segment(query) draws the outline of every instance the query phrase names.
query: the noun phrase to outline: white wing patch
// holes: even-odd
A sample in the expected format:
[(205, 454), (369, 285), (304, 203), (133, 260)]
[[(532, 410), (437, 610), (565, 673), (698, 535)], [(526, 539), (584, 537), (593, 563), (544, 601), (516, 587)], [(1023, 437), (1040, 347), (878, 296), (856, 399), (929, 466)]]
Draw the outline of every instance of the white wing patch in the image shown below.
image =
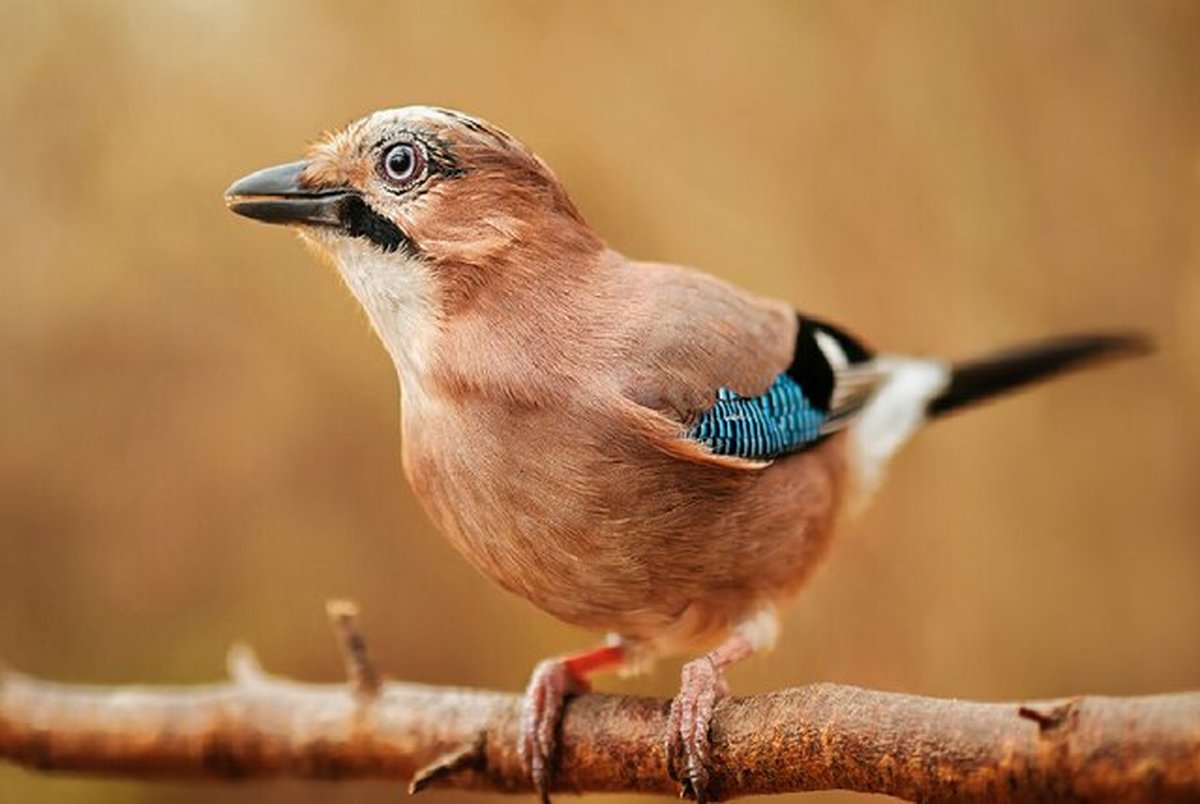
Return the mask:
[(821, 329), (816, 329), (813, 336), (816, 343), (831, 368), (836, 372), (844, 370), (848, 367), (849, 361), (844, 349), (833, 336)]

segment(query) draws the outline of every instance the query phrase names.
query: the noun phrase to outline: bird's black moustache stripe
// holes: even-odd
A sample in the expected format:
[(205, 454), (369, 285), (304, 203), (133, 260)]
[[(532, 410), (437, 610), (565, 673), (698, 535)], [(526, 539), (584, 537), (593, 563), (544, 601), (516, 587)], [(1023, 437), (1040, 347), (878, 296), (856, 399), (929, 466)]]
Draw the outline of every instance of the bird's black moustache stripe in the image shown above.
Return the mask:
[(360, 195), (349, 194), (339, 208), (339, 220), (344, 231), (351, 236), (366, 239), (387, 253), (401, 251), (412, 256), (418, 256), (418, 250), (414, 242), (397, 224), (372, 209)]

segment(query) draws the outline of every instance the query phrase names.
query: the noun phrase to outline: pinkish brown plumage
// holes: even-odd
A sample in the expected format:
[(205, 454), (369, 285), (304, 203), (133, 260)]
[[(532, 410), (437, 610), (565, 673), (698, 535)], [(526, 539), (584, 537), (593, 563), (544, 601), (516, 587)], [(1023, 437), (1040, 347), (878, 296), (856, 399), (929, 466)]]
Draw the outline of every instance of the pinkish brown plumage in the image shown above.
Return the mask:
[(596, 670), (716, 646), (686, 667), (667, 736), (670, 765), (689, 793), (703, 799), (707, 776), (707, 723), (725, 665), (771, 645), (780, 609), (796, 594), (824, 552), (846, 500), (873, 486), (888, 458), (926, 418), (1091, 358), (1133, 348), (1135, 341), (1117, 336), (1078, 336), (954, 368), (940, 361), (873, 355), (842, 330), (688, 268), (627, 260), (592, 232), (546, 164), (518, 141), (483, 121), (450, 110), (410, 107), (373, 114), (314, 146), (305, 161), (255, 173), (231, 187), (227, 197), (234, 212), (299, 228), (307, 242), (331, 256), (394, 360), (402, 389), (403, 462), (408, 479), (431, 518), (469, 561), (499, 584), (566, 622), (616, 636), (610, 647), (539, 664), (530, 683), (524, 746), (535, 780), (544, 794), (562, 700)]

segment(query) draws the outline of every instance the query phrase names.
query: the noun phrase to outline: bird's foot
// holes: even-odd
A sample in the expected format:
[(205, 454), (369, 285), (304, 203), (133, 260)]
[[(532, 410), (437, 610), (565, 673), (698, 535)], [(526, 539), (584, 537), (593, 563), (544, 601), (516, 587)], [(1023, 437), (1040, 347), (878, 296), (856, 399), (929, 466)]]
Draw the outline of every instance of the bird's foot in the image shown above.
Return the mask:
[(721, 669), (711, 654), (689, 662), (683, 666), (681, 688), (670, 708), (665, 742), (668, 768), (671, 778), (681, 785), (680, 796), (693, 799), (702, 804), (708, 799), (710, 741), (709, 730), (716, 699), (729, 693)]
[(574, 671), (568, 659), (555, 658), (543, 661), (536, 666), (529, 681), (522, 707), (521, 742), (521, 754), (542, 802), (548, 804), (550, 775), (557, 750), (559, 726), (567, 696), (588, 692), (589, 683)]

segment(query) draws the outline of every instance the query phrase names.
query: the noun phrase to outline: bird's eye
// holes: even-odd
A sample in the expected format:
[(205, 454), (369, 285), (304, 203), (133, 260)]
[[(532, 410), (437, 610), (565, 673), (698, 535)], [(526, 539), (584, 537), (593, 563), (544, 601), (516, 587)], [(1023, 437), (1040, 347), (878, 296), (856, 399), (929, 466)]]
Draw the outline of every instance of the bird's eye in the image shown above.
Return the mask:
[(423, 154), (417, 145), (409, 143), (401, 143), (393, 146), (386, 151), (381, 162), (383, 177), (391, 183), (398, 185), (408, 185), (420, 175), (424, 168), (425, 161)]

